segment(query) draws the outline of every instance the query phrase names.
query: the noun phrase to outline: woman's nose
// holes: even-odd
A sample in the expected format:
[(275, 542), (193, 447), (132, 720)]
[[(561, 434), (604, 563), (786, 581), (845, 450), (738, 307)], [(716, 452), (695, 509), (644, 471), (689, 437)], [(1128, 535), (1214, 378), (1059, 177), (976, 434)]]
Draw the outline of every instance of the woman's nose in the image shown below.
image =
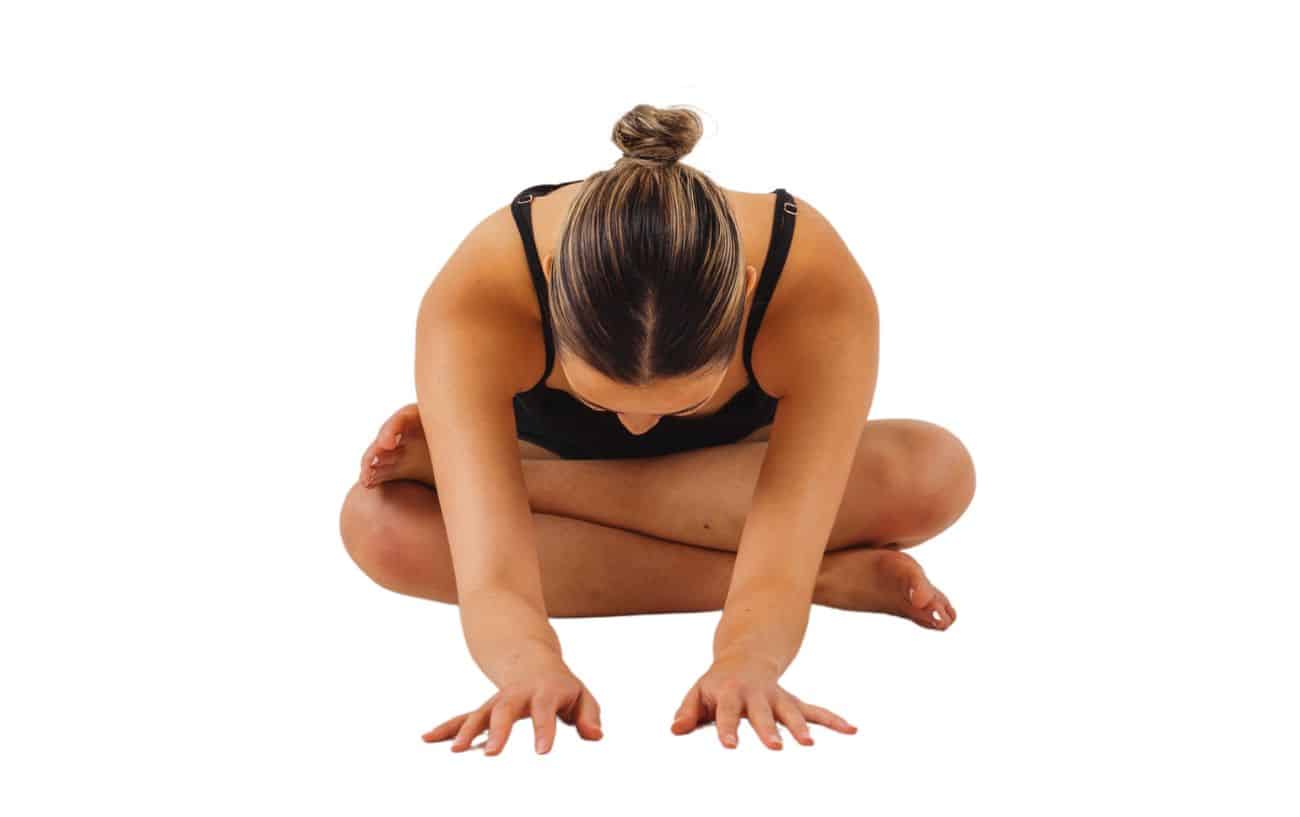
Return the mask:
[(641, 415), (619, 414), (620, 420), (631, 433), (638, 435), (646, 433), (658, 423), (659, 417), (652, 415)]

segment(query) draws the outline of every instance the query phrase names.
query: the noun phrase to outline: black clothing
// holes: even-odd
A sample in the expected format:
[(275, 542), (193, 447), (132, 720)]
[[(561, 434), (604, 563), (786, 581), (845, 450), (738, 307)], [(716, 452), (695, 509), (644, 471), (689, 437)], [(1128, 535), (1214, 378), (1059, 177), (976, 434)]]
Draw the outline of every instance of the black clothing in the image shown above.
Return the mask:
[(737, 442), (773, 420), (778, 399), (764, 392), (757, 384), (751, 364), (751, 352), (754, 340), (788, 254), (797, 210), (795, 200), (784, 188), (776, 188), (775, 215), (768, 250), (754, 295), (744, 337), (743, 358), (750, 382), (713, 415), (695, 417), (665, 415), (646, 433), (637, 435), (626, 430), (615, 413), (593, 410), (566, 392), (544, 385), (554, 363), (555, 351), (548, 305), (546, 283), (533, 234), (530, 203), (535, 198), (576, 181), (530, 186), (515, 196), (512, 207), (539, 302), (546, 350), (546, 369), (536, 385), (513, 396), (518, 438), (540, 445), (568, 459), (601, 459), (656, 456), (685, 450)]

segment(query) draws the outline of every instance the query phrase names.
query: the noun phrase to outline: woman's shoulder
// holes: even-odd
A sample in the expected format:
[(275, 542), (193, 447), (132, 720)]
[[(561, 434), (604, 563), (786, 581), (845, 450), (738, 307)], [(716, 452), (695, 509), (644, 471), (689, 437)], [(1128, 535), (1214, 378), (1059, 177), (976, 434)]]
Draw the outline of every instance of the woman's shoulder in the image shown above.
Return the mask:
[(497, 339), (494, 345), (502, 367), (517, 367), (522, 390), (531, 386), (544, 367), (544, 351), (540, 328), (541, 314), (520, 234), (507, 204), (488, 214), (468, 231), (430, 283), (420, 308), (423, 327), (444, 324), (475, 327), (475, 331), (489, 331)]
[[(476, 304), (481, 306), (494, 305), (502, 309), (527, 311), (532, 291), (523, 244), (510, 208), (507, 204), (486, 215), (466, 233), (443, 266), (436, 274), (429, 288), (430, 297), (446, 304)], [(536, 317), (541, 317), (534, 302), (532, 310)]]
[[(830, 301), (861, 287), (866, 276), (847, 250), (846, 244), (828, 218), (809, 201), (786, 190), (794, 205), (793, 226), (789, 247), (768, 310), (773, 315), (791, 311), (798, 312), (810, 301), (819, 302)], [(775, 192), (759, 193), (727, 191), (739, 216), (748, 263), (761, 271), (777, 231), (776, 219), (785, 212)]]
[[(867, 278), (838, 231), (828, 218), (809, 201), (791, 193), (795, 206), (795, 220), (788, 253), (764, 315), (752, 352), (752, 362), (758, 379), (776, 393), (783, 391), (783, 383), (807, 364), (809, 329), (830, 322), (837, 313), (854, 322), (867, 323), (877, 320), (874, 298)], [(775, 208), (775, 194), (769, 194), (769, 206)], [(773, 214), (766, 223), (769, 231), (773, 224)]]
[[(865, 280), (865, 274), (849, 251), (846, 243), (830, 219), (811, 202), (787, 190), (794, 204), (793, 228), (789, 250), (781, 275), (782, 287), (808, 297), (833, 296), (859, 287)], [(769, 213), (763, 227), (771, 232), (776, 216), (776, 194), (766, 194), (765, 203)], [(763, 241), (764, 248), (770, 242)]]

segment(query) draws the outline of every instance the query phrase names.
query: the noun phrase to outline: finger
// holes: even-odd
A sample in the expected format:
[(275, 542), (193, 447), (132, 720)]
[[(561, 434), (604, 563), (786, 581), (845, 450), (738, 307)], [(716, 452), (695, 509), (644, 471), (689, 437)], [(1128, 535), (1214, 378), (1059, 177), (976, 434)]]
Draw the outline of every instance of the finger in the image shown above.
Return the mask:
[(810, 723), (816, 723), (847, 734), (856, 733), (857, 727), (850, 724), (840, 716), (821, 707), (800, 702), (799, 706), (805, 717)]
[(437, 742), (448, 739), (453, 736), (470, 713), (465, 713), (454, 717), (440, 724), (424, 734), (421, 738), (426, 742)]
[(745, 705), (746, 715), (759, 739), (771, 749), (778, 750), (782, 748), (782, 741), (776, 726), (771, 707), (764, 693), (751, 693), (746, 700)]
[(603, 735), (600, 717), (600, 707), (590, 692), (584, 686), (575, 705), (573, 721), (581, 738), (588, 740), (599, 740)]
[(698, 685), (691, 687), (676, 713), (670, 730), (676, 734), (685, 734), (694, 730), (700, 722), (701, 704), (698, 691)]
[(735, 748), (738, 744), (738, 726), (741, 707), (741, 699), (738, 691), (733, 688), (725, 688), (719, 693), (716, 709), (716, 726), (719, 737), (723, 745), (728, 748)]
[(787, 695), (783, 695), (778, 697), (773, 706), (776, 716), (780, 722), (785, 724), (795, 738), (800, 744), (810, 746), (814, 744), (807, 722), (793, 698)]
[(485, 749), (486, 754), (495, 755), (500, 753), (510, 734), (513, 723), (519, 716), (521, 707), (519, 703), (512, 699), (501, 699), (492, 709), (489, 722), (489, 735)]
[(469, 713), (458, 731), (455, 739), (450, 747), (452, 752), (460, 752), (468, 749), (473, 740), (484, 730), (491, 707), (490, 703), (479, 709)]
[(539, 694), (534, 697), (529, 705), (535, 734), (535, 751), (540, 754), (549, 751), (553, 743), (556, 731), (556, 701), (552, 698), (544, 697)]
[(949, 616), (950, 622), (954, 624), (957, 616), (955, 610), (952, 605), (948, 602), (944, 603)]

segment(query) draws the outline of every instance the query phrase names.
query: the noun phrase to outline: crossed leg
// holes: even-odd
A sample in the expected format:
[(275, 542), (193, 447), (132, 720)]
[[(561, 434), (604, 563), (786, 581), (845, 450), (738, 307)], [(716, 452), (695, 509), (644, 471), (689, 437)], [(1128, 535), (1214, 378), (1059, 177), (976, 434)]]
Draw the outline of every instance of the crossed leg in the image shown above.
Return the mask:
[[(618, 460), (565, 460), (521, 440), (522, 463), (536, 530), (544, 594), (549, 614), (558, 617), (714, 610), (722, 608), (745, 517), (765, 451), (767, 429), (761, 429), (745, 441), (659, 457)], [(946, 597), (931, 585), (915, 560), (900, 550), (924, 542), (957, 521), (974, 492), (974, 469), (964, 445), (942, 427), (915, 420), (870, 420), (863, 429), (850, 478), (829, 539), (814, 594), (814, 602), (838, 608), (893, 613), (936, 629), (946, 629), (956, 616)], [(394, 592), (455, 604), (456, 590), (449, 548), (416, 409), (409, 405), (391, 417), (363, 457), (361, 478), (348, 492), (340, 517), (341, 535), (351, 557), (371, 579)]]

